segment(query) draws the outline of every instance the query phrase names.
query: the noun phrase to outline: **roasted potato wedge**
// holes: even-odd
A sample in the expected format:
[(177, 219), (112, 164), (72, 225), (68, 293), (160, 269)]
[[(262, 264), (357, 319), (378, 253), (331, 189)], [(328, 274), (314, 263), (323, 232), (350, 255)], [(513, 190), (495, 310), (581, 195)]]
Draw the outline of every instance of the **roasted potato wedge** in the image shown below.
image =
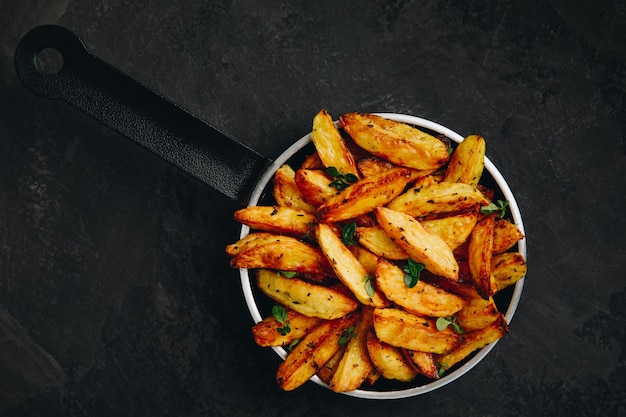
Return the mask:
[[(362, 176), (365, 177), (376, 175), (399, 166), (377, 157), (367, 157), (357, 161), (357, 167)], [(411, 174), (409, 182), (413, 182), (424, 176), (431, 174), (435, 170), (424, 170), (410, 169)]]
[(383, 259), (379, 259), (376, 274), (376, 285), (383, 293), (387, 299), (411, 313), (422, 316), (431, 317), (446, 317), (451, 316), (457, 312), (463, 307), (465, 303), (464, 299), (458, 296), (420, 280), (411, 288), (407, 287), (404, 280), (405, 273), (401, 268)]
[(456, 314), (457, 322), (465, 332), (469, 332), (483, 328), (487, 326), (499, 318), (500, 314), (493, 298), (483, 299), (471, 286), (471, 293), (468, 291), (463, 308)]
[(408, 190), (391, 201), (387, 206), (390, 209), (407, 213), (416, 218), (424, 218), (463, 212), (476, 209), (483, 205), (490, 203), (476, 187), (464, 183), (432, 182), (434, 183), (420, 184)]
[(514, 284), (526, 275), (527, 271), (526, 259), (518, 252), (505, 252), (493, 256), (492, 261), (492, 276), (496, 287), (495, 291), (497, 292), (505, 288)]
[(444, 181), (453, 183), (457, 182), (469, 184), (473, 186), (477, 186), (482, 175), (484, 167), (484, 160), (486, 148), (486, 143), (484, 139), (481, 135), (471, 135), (466, 137), (456, 148), (451, 157), (444, 176)]
[(440, 354), (446, 353), (459, 343), (462, 337), (450, 328), (441, 331), (437, 330), (434, 320), (428, 318), (420, 317), (396, 308), (378, 308), (374, 310), (373, 317), (374, 329), (378, 339), (394, 346), (411, 350), (425, 352)]
[(506, 251), (510, 249), (520, 240), (524, 238), (523, 233), (519, 230), (515, 224), (506, 219), (496, 219), (494, 227), (493, 252), (495, 255)]
[(266, 232), (253, 232), (255, 233), (250, 233), (233, 244), (227, 245), (226, 250), (227, 254), (233, 257), (246, 250), (252, 247), (272, 242), (288, 241), (297, 242), (296, 238), (289, 236)]
[(463, 244), (468, 238), (478, 220), (479, 216), (477, 211), (471, 211), (466, 213), (421, 221), (423, 227), (439, 236), (450, 248), (453, 251)]
[(395, 164), (421, 170), (437, 169), (446, 163), (450, 157), (447, 145), (437, 138), (412, 126), (371, 114), (357, 113), (348, 113), (340, 116), (340, 122), (342, 127), (359, 146), (378, 156)]
[(403, 168), (397, 168), (369, 177), (360, 180), (344, 189), (341, 193), (330, 198), (317, 209), (317, 218), (322, 222), (336, 222), (353, 218), (371, 212), (375, 207), (384, 205), (403, 192), (410, 178), (410, 170)]
[(336, 392), (345, 392), (354, 390), (360, 387), (367, 378), (373, 368), (368, 352), (367, 345), (367, 336), (368, 332), (372, 327), (372, 308), (364, 307), (361, 312), (361, 316), (354, 330), (354, 336), (350, 338), (345, 348), (345, 352), (335, 368), (335, 370), (329, 383), (329, 387)]
[(340, 290), (329, 287), (314, 284), (295, 278), (286, 278), (272, 270), (261, 269), (256, 271), (256, 282), (259, 289), (270, 298), (290, 309), (308, 316), (331, 320), (344, 316), (356, 310), (359, 305), (351, 296)]
[(297, 237), (307, 235), (312, 227), (317, 221), (314, 215), (305, 211), (289, 207), (273, 206), (250, 206), (236, 211), (234, 215), (235, 220), (251, 227), (252, 229), (290, 235)]
[(377, 307), (383, 307), (389, 305), (389, 302), (381, 295), (380, 291), (372, 286), (373, 291), (369, 294), (367, 285), (368, 273), (364, 267), (327, 224), (319, 223), (317, 231), (317, 237), (321, 250), (334, 270), (336, 275), (362, 304)]
[(435, 354), (426, 352), (421, 352), (403, 349), (403, 353), (408, 362), (409, 362), (418, 373), (430, 378), (435, 379), (439, 379), (438, 367)]
[(322, 252), (317, 248), (300, 241), (283, 240), (279, 240), (248, 248), (231, 259), (231, 266), (235, 268), (242, 268), (255, 269), (259, 268), (272, 269), (280, 271), (291, 271), (306, 274), (317, 274), (329, 276), (334, 276), (333, 269)]
[(313, 328), (322, 321), (320, 318), (307, 316), (292, 310), (287, 310), (287, 319), (290, 329), (289, 333), (281, 332), (277, 329), (285, 327), (272, 316), (268, 316), (252, 327), (252, 334), (257, 345), (265, 347), (272, 346), (287, 346), (298, 339), (303, 337)]
[(478, 222), (471, 233), (468, 243), (468, 262), (470, 274), (475, 287), (479, 295), (485, 299), (487, 299), (495, 293), (496, 287), (492, 275), (493, 238), (493, 234), (495, 223), (495, 215), (492, 214), (485, 217)]
[(383, 207), (376, 207), (375, 212), (376, 218), (381, 226), (394, 242), (404, 249), (413, 260), (424, 264), (426, 269), (434, 274), (439, 275), (454, 280), (458, 280), (459, 267), (451, 249), (448, 246), (439, 236), (427, 230), (415, 219), (409, 215)]
[(346, 330), (353, 326), (358, 318), (359, 314), (350, 314), (334, 320), (324, 320), (303, 338), (301, 342), (289, 353), (285, 360), (279, 365), (276, 378), (279, 386), (286, 391), (291, 391), (302, 385), (311, 377), (328, 361), (336, 354), (340, 347), (338, 342)]
[(340, 192), (338, 190), (330, 186), (330, 185), (333, 180), (320, 170), (303, 169), (301, 168), (295, 172), (295, 181), (305, 201), (316, 207), (321, 205)]
[(315, 206), (307, 202), (298, 187), (295, 180), (295, 172), (289, 165), (284, 164), (275, 172), (273, 183), (273, 195), (277, 205), (282, 206), (289, 207), (311, 213), (315, 212)]
[(338, 129), (333, 122), (332, 118), (326, 110), (322, 108), (313, 119), (313, 123), (311, 139), (314, 144), (320, 159), (325, 167), (335, 167), (341, 174), (352, 174), (358, 177), (359, 175), (354, 158), (352, 154), (347, 147)]
[(508, 331), (508, 325), (505, 319), (501, 314), (498, 319), (486, 327), (472, 332), (465, 333), (462, 341), (449, 352), (439, 357), (437, 361), (441, 369), (446, 371), (467, 357), (476, 350), (482, 348), (504, 336)]
[(355, 234), (355, 237), (362, 246), (378, 256), (391, 260), (405, 260), (409, 258), (408, 253), (392, 240), (382, 227), (378, 226), (370, 226), (368, 227), (357, 227)]
[(412, 380), (417, 376), (417, 372), (411, 364), (405, 358), (401, 349), (379, 340), (373, 331), (369, 331), (366, 340), (366, 345), (368, 350), (368, 354), (373, 364), (378, 372), (383, 378), (397, 380), (407, 382)]

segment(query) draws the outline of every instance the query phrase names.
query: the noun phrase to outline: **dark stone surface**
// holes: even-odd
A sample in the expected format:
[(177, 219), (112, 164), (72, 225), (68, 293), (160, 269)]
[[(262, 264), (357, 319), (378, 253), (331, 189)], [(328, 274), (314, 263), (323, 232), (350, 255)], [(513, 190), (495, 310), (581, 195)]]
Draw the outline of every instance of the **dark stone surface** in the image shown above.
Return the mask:
[[(384, 415), (411, 416), (626, 416), (626, 221), (624, 217), (626, 178), (626, 7), (620, 1), (450, 1), (274, 2), (67, 0), (1, 1), (0, 9), (0, 416), (364, 416)], [(311, 117), (323, 106), (335, 116), (346, 111), (391, 111), (426, 117), (463, 134), (482, 133), (488, 140), (488, 155), (508, 180), (524, 215), (529, 248), (529, 275), (511, 330), (482, 363), (453, 384), (417, 398), (384, 402), (361, 400), (335, 394), (310, 383), (288, 395), (276, 387), (274, 375), (278, 360), (272, 352), (255, 347), (249, 333), (250, 320), (241, 292), (237, 273), (229, 268), (222, 248), (239, 233), (230, 214), (238, 205), (62, 102), (39, 99), (20, 85), (12, 62), (19, 38), (39, 24), (61, 24), (80, 34), (90, 51), (186, 109), (271, 158), (310, 130)]]

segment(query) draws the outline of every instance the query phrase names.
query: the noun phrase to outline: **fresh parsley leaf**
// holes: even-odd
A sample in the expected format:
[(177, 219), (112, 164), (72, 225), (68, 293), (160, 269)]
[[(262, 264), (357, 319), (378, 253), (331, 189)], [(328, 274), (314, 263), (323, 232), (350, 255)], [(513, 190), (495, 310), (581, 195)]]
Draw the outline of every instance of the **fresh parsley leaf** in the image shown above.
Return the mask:
[(425, 267), (424, 263), (419, 263), (409, 258), (407, 264), (404, 265), (402, 269), (405, 273), (404, 277), (405, 285), (409, 288), (413, 288), (417, 283), (419, 281), (421, 272)]
[(290, 324), (286, 310), (282, 306), (278, 305), (274, 305), (272, 308), (272, 315), (279, 323), (283, 325), (282, 327), (278, 327), (276, 330), (283, 336), (287, 335), (291, 330)]
[(344, 330), (341, 336), (338, 341), (339, 346), (343, 347), (344, 346), (345, 346), (352, 337), (356, 337), (355, 331), (355, 326), (352, 326), (347, 329), (344, 329)]
[(375, 293), (375, 291), (373, 287), (373, 282), (372, 284), (373, 277), (370, 273), (365, 277), (364, 281), (365, 285), (365, 289), (367, 293), (370, 297), (374, 297)]
[(489, 205), (481, 207), (480, 210), (481, 213), (487, 215), (494, 213), (498, 214), (498, 218), (503, 218), (506, 213), (506, 209), (509, 204), (509, 202), (505, 200), (497, 200), (496, 203), (492, 202)]
[(357, 243), (354, 238), (354, 237), (356, 230), (356, 223), (354, 222), (350, 222), (344, 226), (342, 230), (341, 237), (342, 242), (346, 245), (356, 245)]
[(350, 173), (346, 174), (341, 174), (336, 167), (326, 167), (325, 173), (334, 180), (328, 186), (336, 188), (339, 192), (346, 188), (351, 184), (357, 181), (358, 179), (355, 175)]

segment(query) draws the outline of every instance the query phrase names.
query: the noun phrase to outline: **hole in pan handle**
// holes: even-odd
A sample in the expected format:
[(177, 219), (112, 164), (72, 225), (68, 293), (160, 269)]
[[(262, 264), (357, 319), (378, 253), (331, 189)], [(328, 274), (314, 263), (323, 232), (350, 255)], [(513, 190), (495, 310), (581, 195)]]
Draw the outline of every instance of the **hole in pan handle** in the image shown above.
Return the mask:
[[(88, 52), (80, 39), (69, 29), (54, 25), (46, 25), (34, 28), (21, 39), (15, 54), (15, 64), (17, 73), (24, 86), (41, 97), (62, 100), (141, 145), (230, 198), (245, 203), (257, 178), (271, 161), (181, 108), (117, 69)], [(56, 61), (51, 64), (42, 60), (43, 53), (49, 56), (51, 50)]]

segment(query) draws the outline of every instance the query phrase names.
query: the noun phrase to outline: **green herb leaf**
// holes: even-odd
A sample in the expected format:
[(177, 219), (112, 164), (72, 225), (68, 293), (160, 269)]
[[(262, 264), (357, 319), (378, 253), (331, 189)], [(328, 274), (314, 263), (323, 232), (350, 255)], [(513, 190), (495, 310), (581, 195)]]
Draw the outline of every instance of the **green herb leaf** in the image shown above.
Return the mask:
[(354, 236), (356, 231), (356, 224), (355, 222), (351, 222), (347, 224), (346, 224), (342, 230), (341, 237), (342, 242), (346, 245), (355, 245), (358, 243), (354, 240)]
[(444, 331), (449, 325), (456, 333), (460, 334), (464, 333), (462, 327), (458, 324), (457, 319), (454, 315), (450, 317), (439, 317), (436, 321), (436, 328), (440, 331)]
[(286, 278), (293, 278), (297, 276), (297, 272), (293, 271), (285, 271), (279, 270), (278, 269), (277, 274), (282, 276)]
[(291, 331), (290, 324), (286, 310), (282, 306), (278, 305), (274, 305), (272, 308), (272, 314), (275, 319), (283, 326), (276, 329), (281, 335), (285, 336)]
[(419, 281), (421, 272), (425, 267), (424, 263), (419, 263), (409, 258), (407, 264), (404, 265), (402, 269), (405, 273), (404, 277), (405, 285), (409, 288), (413, 288), (417, 283)]
[(506, 209), (509, 204), (509, 202), (505, 200), (497, 200), (496, 203), (492, 202), (489, 205), (481, 207), (480, 210), (481, 213), (487, 215), (494, 213), (498, 214), (498, 218), (503, 218), (506, 213)]
[(296, 346), (299, 344), (302, 339), (300, 338), (298, 338), (293, 341), (287, 346), (286, 347), (287, 350), (290, 351)]
[(354, 331), (356, 326), (352, 326), (347, 329), (344, 329), (344, 330), (341, 336), (338, 341), (339, 346), (343, 347), (344, 346), (345, 346), (352, 337), (356, 337), (356, 335)]
[(365, 289), (367, 293), (370, 297), (374, 297), (375, 293), (375, 292), (372, 281), (373, 281), (373, 277), (370, 273), (365, 277), (364, 281), (365, 285)]
[(350, 173), (346, 174), (341, 174), (336, 167), (326, 167), (325, 173), (334, 180), (328, 186), (335, 188), (339, 191), (341, 191), (346, 188), (351, 184), (357, 181), (358, 179), (355, 175)]
[(340, 173), (336, 167), (332, 166), (327, 168), (326, 167), (325, 173), (332, 178), (334, 178), (340, 175)]

